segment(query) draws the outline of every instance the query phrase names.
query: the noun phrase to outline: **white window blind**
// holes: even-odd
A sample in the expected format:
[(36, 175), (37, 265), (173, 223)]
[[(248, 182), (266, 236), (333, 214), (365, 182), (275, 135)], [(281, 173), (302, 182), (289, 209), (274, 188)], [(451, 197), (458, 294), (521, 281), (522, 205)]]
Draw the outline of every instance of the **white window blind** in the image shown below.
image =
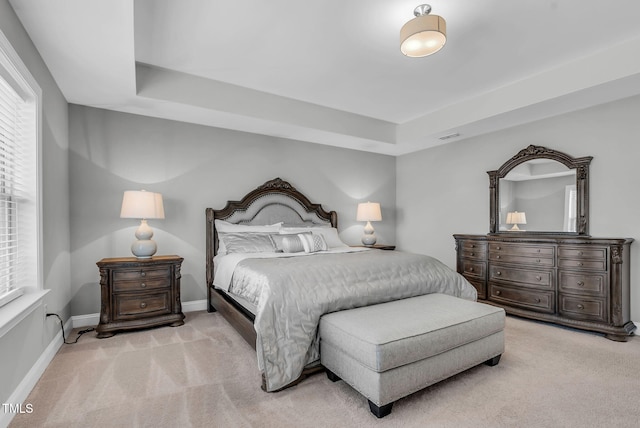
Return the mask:
[(20, 110), (24, 102), (21, 98), (5, 80), (0, 77), (0, 306), (23, 293), (17, 282), (19, 269), (18, 248), (18, 201), (21, 191), (21, 177), (23, 173), (21, 167), (24, 161), (20, 144)]

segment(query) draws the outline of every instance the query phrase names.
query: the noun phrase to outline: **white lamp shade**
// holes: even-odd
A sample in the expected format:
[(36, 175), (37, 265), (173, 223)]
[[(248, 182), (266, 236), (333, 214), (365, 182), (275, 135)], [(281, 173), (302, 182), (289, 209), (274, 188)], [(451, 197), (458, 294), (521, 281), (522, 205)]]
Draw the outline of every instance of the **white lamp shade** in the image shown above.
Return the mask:
[(520, 212), (514, 211), (516, 212), (509, 212), (507, 215), (506, 223), (509, 224), (526, 224), (526, 216), (524, 212)]
[(358, 204), (357, 213), (357, 221), (381, 221), (382, 219), (380, 204), (378, 203), (367, 202)]
[(122, 218), (151, 219), (165, 219), (162, 195), (158, 193), (143, 191), (125, 191), (123, 198), (120, 216)]

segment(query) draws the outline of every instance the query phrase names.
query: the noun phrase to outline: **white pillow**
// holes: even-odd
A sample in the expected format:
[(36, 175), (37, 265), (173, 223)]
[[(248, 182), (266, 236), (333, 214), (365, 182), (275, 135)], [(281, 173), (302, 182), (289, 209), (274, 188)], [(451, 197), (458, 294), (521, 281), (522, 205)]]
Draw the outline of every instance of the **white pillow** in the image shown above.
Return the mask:
[(225, 243), (226, 249), (228, 253), (248, 253), (271, 252), (275, 252), (276, 250), (270, 234), (262, 233), (220, 233), (219, 235)]
[(226, 254), (227, 252), (226, 246), (224, 240), (220, 238), (220, 233), (276, 233), (281, 229), (282, 222), (277, 223), (270, 225), (258, 225), (236, 224), (227, 222), (222, 220), (216, 219), (214, 222), (216, 230), (218, 233), (218, 247), (217, 254)]
[(322, 235), (318, 234), (297, 234), (298, 237), (302, 243), (305, 253), (311, 253), (321, 251), (325, 251), (329, 248)]
[(316, 227), (282, 227), (279, 232), (281, 234), (300, 233), (307, 232), (311, 232), (315, 235), (322, 235), (329, 249), (330, 248), (347, 247), (348, 245), (343, 242), (340, 238), (337, 229), (332, 227), (314, 226)]

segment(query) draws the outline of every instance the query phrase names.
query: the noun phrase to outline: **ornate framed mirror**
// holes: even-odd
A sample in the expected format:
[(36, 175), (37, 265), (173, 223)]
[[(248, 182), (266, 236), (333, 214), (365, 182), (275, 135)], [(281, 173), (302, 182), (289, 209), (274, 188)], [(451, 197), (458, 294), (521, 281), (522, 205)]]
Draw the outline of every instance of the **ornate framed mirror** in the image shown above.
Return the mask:
[(588, 184), (590, 156), (575, 158), (561, 152), (540, 146), (530, 145), (505, 162), (498, 170), (488, 172), (490, 180), (490, 233), (506, 233), (563, 234), (588, 236), (589, 216), (589, 188)]

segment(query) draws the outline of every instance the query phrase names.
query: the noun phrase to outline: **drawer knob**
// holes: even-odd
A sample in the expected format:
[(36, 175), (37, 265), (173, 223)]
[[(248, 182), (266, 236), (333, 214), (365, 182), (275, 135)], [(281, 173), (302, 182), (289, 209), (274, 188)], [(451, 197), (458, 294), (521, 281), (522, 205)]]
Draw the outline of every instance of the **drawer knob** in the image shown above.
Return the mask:
[(496, 258), (499, 259), (502, 257), (499, 255), (497, 255)]
[(541, 299), (540, 298), (536, 298), (536, 303), (541, 303)]
[(471, 256), (475, 256), (475, 253), (473, 252), (470, 253)]
[(577, 308), (581, 310), (584, 309), (584, 305), (580, 304), (579, 305), (578, 303)]
[(145, 307), (146, 309), (147, 305), (145, 302), (141, 302), (140, 304), (140, 308), (144, 309)]
[(501, 247), (499, 246), (496, 247), (497, 250), (501, 250)]
[(537, 252), (539, 253), (542, 251), (539, 249), (537, 249)]
[(146, 282), (145, 284), (144, 282), (140, 284), (141, 288), (146, 288)]
[(471, 248), (475, 248), (475, 244), (471, 244)]
[(583, 254), (582, 250), (581, 252), (580, 250), (578, 253), (579, 256), (582, 256)]
[(473, 272), (474, 270), (473, 266), (472, 268), (471, 266), (468, 270), (469, 272)]
[(583, 264), (584, 263), (580, 262), (579, 261), (578, 266), (583, 266)]
[(539, 275), (537, 275), (536, 278), (538, 281), (541, 281), (542, 277)]
[(501, 291), (499, 290), (497, 290), (495, 294), (497, 295), (501, 295)]
[(541, 263), (541, 260), (539, 259), (536, 260), (537, 263)]
[(502, 275), (501, 274), (501, 271), (497, 271), (496, 274), (498, 276)]
[(141, 277), (145, 277), (146, 276), (146, 272), (142, 272), (140, 273)]
[(577, 284), (578, 286), (583, 287), (585, 283), (583, 281), (579, 281)]

